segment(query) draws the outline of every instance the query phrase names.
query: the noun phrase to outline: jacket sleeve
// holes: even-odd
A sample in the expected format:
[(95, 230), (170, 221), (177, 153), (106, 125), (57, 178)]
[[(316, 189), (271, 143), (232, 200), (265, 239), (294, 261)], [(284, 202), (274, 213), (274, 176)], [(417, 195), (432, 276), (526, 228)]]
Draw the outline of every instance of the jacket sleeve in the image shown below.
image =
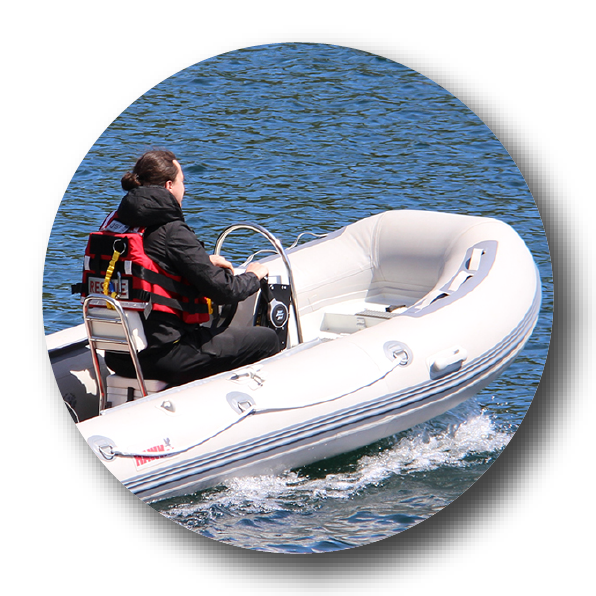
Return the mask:
[(245, 273), (235, 276), (230, 270), (215, 266), (211, 262), (207, 253), (192, 230), (184, 222), (176, 221), (166, 227), (166, 252), (167, 260), (179, 275), (183, 276), (205, 296), (220, 304), (228, 304), (240, 302), (256, 292), (260, 287), (259, 278), (253, 273)]

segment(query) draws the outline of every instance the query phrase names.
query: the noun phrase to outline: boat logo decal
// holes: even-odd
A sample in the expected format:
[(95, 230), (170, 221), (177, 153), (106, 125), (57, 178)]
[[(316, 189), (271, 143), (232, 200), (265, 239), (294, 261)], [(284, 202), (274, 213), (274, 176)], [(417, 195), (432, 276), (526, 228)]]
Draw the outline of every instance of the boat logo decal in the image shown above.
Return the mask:
[[(173, 450), (170, 438), (165, 438), (161, 444), (155, 445), (149, 448), (142, 450), (142, 453), (154, 454), (155, 453), (165, 453)], [(149, 456), (145, 457), (139, 456), (135, 456), (135, 464), (137, 468), (145, 467), (149, 464), (158, 462), (162, 457), (166, 457), (165, 456)]]
[(273, 325), (277, 328), (281, 328), (287, 323), (289, 314), (287, 306), (283, 303), (276, 300), (273, 300), (270, 304), (270, 319)]

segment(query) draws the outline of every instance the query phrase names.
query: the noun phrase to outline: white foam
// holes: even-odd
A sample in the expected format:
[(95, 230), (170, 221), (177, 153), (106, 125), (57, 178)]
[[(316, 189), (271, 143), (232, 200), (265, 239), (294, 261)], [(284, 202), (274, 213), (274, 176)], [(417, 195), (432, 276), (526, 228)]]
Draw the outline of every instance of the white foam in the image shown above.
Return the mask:
[(195, 515), (199, 512), (207, 513), (214, 507), (245, 513), (264, 513), (287, 509), (288, 504), (312, 503), (322, 499), (346, 499), (372, 485), (378, 485), (392, 476), (430, 471), (442, 467), (461, 467), (470, 465), (466, 458), (475, 454), (493, 454), (507, 445), (512, 435), (497, 429), (488, 415), (472, 401), (456, 410), (434, 420), (418, 426), (397, 437), (377, 454), (361, 456), (353, 471), (327, 475), (323, 478), (309, 478), (290, 472), (276, 476), (260, 476), (234, 479), (226, 483), (227, 488), (222, 491), (205, 493), (202, 502), (178, 506), (162, 513), (171, 516)]
[(374, 456), (365, 456), (360, 461), (361, 474), (371, 477), (371, 481), (393, 474), (400, 474), (432, 470), (444, 466), (466, 466), (465, 458), (469, 455), (486, 452), (490, 453), (500, 450), (509, 442), (511, 436), (496, 430), (488, 417), (482, 412), (458, 424), (449, 424), (446, 429), (436, 433), (425, 425), (411, 430), (391, 448)]

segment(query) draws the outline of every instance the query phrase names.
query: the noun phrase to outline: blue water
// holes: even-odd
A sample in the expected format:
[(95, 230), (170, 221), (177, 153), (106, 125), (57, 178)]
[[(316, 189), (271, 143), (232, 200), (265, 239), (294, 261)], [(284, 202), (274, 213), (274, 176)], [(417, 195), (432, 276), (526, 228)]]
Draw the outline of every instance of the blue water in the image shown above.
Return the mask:
[[(547, 242), (537, 208), (518, 168), (493, 133), (460, 101), (424, 76), (390, 60), (353, 49), (317, 44), (279, 44), (234, 51), (189, 67), (157, 85), (126, 109), (97, 140), (73, 176), (53, 225), (44, 271), (44, 318), (47, 334), (81, 322), (80, 305), (70, 294), (70, 284), (79, 280), (86, 238), (121, 199), (120, 178), (146, 148), (158, 146), (173, 149), (185, 169), (186, 183), (184, 210), (189, 224), (210, 249), (224, 227), (241, 220), (263, 224), (287, 246), (303, 231), (326, 232), (388, 209), (416, 208), (496, 217), (512, 225), (527, 243), (541, 272), (544, 302), (535, 332), (517, 361), (483, 393), (444, 416), (362, 450), (279, 476), (243, 479), (194, 495), (152, 505), (162, 514), (193, 531), (242, 547), (277, 552), (318, 552), (344, 549), (378, 540), (414, 526), (452, 502), (489, 468), (518, 428), (532, 400), (544, 367), (550, 338), (553, 304), (552, 272)], [(225, 254), (236, 264), (262, 246), (258, 237), (238, 233), (226, 241)]]

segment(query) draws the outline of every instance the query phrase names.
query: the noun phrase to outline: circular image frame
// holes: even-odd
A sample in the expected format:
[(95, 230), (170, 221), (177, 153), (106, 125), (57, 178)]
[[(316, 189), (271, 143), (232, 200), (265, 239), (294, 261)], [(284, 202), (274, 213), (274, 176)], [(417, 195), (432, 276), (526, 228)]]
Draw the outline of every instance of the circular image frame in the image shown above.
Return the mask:
[[(574, 242), (583, 242), (569, 198), (582, 202), (566, 167), (546, 138), (496, 87), (452, 58), (403, 39), (393, 39), (390, 34), (378, 34), (341, 27), (305, 27), (293, 26), (244, 36), (186, 55), (144, 81), (128, 96), (120, 101), (99, 120), (96, 128), (81, 145), (59, 180), (44, 218), (31, 267), (31, 280), (38, 278), (49, 233), (63, 191), (84, 155), (111, 120), (148, 89), (179, 70), (209, 57), (243, 47), (288, 41), (303, 41), (343, 45), (378, 54), (412, 68), (441, 85), (465, 103), (490, 127), (508, 151), (524, 176), (538, 206), (548, 236), (551, 253), (555, 226), (575, 230)], [(550, 415), (542, 401), (536, 399), (509, 445), (487, 473), (451, 505), (407, 532), (407, 547), (385, 540), (367, 545), (367, 554), (388, 554), (387, 546), (398, 549), (400, 565), (400, 589), (410, 589), (459, 570), (507, 536), (537, 505), (570, 460), (591, 405), (577, 407), (564, 435), (558, 435), (557, 453), (528, 480), (527, 466), (520, 464), (532, 446), (532, 438), (549, 426)], [(200, 551), (204, 562), (198, 569), (196, 544), (191, 550), (187, 541), (195, 536), (146, 507), (139, 507), (139, 500), (114, 479), (98, 459), (90, 464), (86, 456), (88, 447), (73, 425), (66, 409), (57, 407), (58, 401), (44, 397), (39, 403), (60, 455), (85, 493), (129, 538), (138, 548), (145, 550), (165, 565), (197, 580), (215, 585), (216, 581), (204, 576), (204, 568), (217, 575), (218, 588), (231, 591), (239, 587), (232, 578), (222, 581), (217, 560), (257, 555), (253, 552), (211, 541)], [(439, 536), (457, 540), (457, 548), (446, 555), (433, 559), (433, 565), (421, 571), (416, 562), (420, 555)], [(47, 391), (47, 381), (53, 384), (49, 362), (33, 366), (36, 391)], [(38, 339), (40, 321), (31, 318), (27, 328), (27, 344), (33, 347)], [(554, 385), (554, 373), (546, 366), (540, 386), (542, 398), (545, 386)], [(565, 211), (556, 208), (549, 199), (555, 194), (567, 198)], [(502, 511), (491, 510), (489, 519), (485, 514), (487, 502), (502, 504)], [(110, 504), (98, 498), (102, 490), (113, 496)], [(561, 280), (573, 273), (573, 264), (562, 272)], [(315, 559), (315, 567), (329, 564), (328, 559)], [(552, 340), (548, 359), (553, 361)], [(33, 292), (27, 292), (27, 300), (32, 301)], [(284, 571), (292, 573), (291, 562)], [(523, 485), (523, 492), (511, 490)], [(587, 217), (585, 230), (591, 230)], [(134, 507), (135, 514), (131, 516), (129, 507)]]

